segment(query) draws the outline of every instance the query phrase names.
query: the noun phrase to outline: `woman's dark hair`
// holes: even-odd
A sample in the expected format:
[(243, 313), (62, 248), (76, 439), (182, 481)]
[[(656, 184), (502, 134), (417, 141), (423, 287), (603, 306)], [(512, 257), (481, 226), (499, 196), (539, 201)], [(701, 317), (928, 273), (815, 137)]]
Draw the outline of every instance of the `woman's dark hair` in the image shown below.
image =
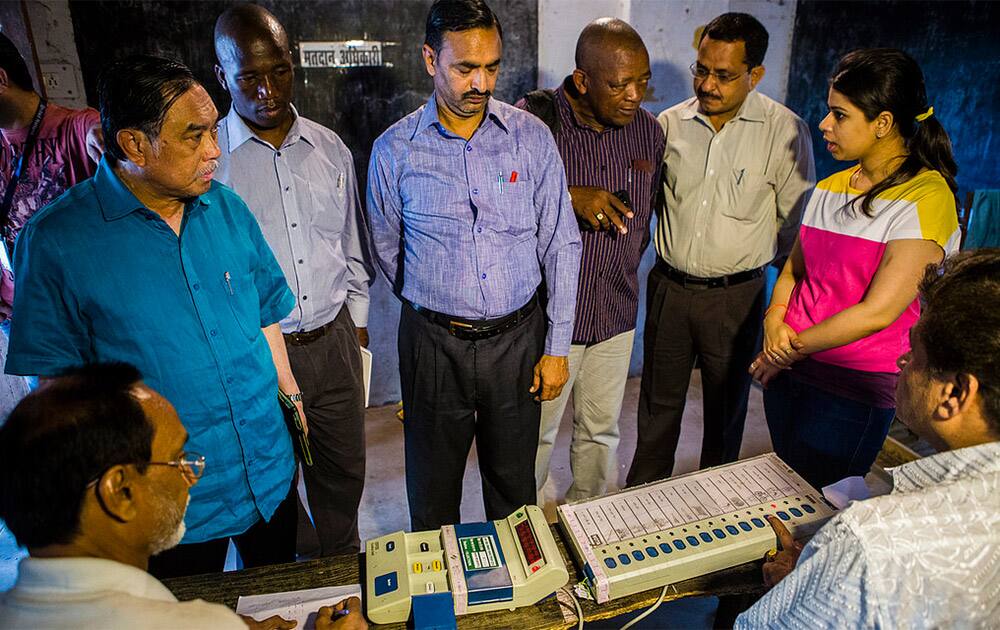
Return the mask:
[(167, 113), (177, 99), (198, 83), (191, 72), (183, 63), (160, 57), (148, 55), (136, 55), (114, 62), (101, 73), (98, 84), (99, 103), (102, 127), (107, 153), (116, 160), (127, 160), (126, 155), (117, 141), (117, 133), (124, 129), (138, 129), (153, 141), (158, 137)]
[(712, 20), (703, 30), (701, 39), (708, 37), (714, 40), (728, 42), (743, 41), (745, 48), (745, 64), (752, 69), (763, 64), (769, 41), (769, 35), (765, 27), (752, 15), (744, 13), (731, 12), (722, 14)]
[(136, 367), (121, 363), (89, 365), (67, 372), (23, 399), (12, 412), (0, 430), (0, 514), (21, 546), (36, 547), (70, 543), (78, 533), (81, 509), (88, 485), (115, 464), (135, 464), (141, 473), (151, 458), (154, 429), (131, 390), (142, 380)]
[(920, 285), (922, 312), (913, 332), (919, 339), (926, 352), (928, 369), (934, 374), (971, 374), (978, 378), (982, 412), (992, 433), (1000, 438), (1000, 248), (985, 248), (958, 253), (945, 259), (942, 264), (929, 266)]
[(425, 30), (425, 44), (431, 47), (435, 52), (439, 52), (442, 44), (444, 33), (462, 31), (478, 28), (496, 28), (501, 40), (503, 36), (500, 22), (496, 15), (483, 0), (436, 0), (428, 13)]
[(956, 178), (957, 170), (949, 137), (934, 114), (919, 122), (916, 116), (925, 114), (929, 108), (923, 75), (916, 61), (906, 53), (898, 49), (878, 48), (852, 51), (841, 58), (830, 79), (830, 87), (838, 91), (860, 109), (868, 121), (872, 121), (882, 112), (889, 111), (903, 139), (908, 153), (900, 165), (891, 175), (851, 202), (852, 208), (859, 199), (865, 216), (873, 216), (872, 201), (884, 190), (903, 183), (916, 176), (922, 168), (938, 171), (945, 179), (954, 194), (957, 190)]

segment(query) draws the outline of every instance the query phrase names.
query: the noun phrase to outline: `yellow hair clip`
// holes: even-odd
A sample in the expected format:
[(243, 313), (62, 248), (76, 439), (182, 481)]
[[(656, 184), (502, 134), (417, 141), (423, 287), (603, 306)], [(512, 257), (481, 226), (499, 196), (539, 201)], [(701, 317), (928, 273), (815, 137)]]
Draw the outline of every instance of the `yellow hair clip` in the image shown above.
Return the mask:
[(933, 106), (930, 106), (925, 112), (918, 115), (914, 118), (918, 122), (922, 122), (932, 116), (934, 112)]

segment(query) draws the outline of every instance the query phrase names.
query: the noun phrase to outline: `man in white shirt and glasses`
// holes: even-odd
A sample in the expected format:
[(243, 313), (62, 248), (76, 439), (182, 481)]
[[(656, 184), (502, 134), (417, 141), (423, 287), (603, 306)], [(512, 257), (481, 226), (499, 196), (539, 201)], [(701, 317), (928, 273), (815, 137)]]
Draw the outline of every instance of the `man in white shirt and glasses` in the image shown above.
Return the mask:
[[(0, 516), (30, 555), (20, 562), (17, 584), (0, 598), (0, 628), (212, 628), (217, 630), (255, 628), (291, 628), (295, 624), (276, 617), (260, 622), (238, 616), (223, 606), (198, 600), (180, 603), (164, 585), (146, 572), (150, 556), (177, 545), (183, 536), (189, 488), (199, 480), (206, 465), (204, 456), (183, 451), (188, 435), (171, 403), (142, 382), (140, 373), (131, 364), (113, 363), (79, 367), (49, 382), (20, 402), (0, 430), (0, 459), (5, 467), (0, 479)], [(358, 600), (354, 598), (318, 611), (316, 628), (366, 628)]]

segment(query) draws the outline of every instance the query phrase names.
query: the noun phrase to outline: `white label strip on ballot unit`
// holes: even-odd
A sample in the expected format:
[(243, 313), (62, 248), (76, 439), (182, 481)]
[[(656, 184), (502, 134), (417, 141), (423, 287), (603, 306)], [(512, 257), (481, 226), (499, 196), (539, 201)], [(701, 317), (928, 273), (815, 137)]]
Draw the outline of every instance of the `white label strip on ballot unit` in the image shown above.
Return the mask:
[(796, 492), (793, 481), (772, 461), (763, 458), (736, 469), (704, 471), (703, 475), (686, 479), (678, 479), (674, 485), (660, 487), (643, 487), (614, 494), (575, 505), (567, 505), (565, 510), (576, 518), (586, 539), (594, 546), (610, 544), (661, 531), (668, 528), (711, 517), (724, 515), (747, 506), (782, 499)]

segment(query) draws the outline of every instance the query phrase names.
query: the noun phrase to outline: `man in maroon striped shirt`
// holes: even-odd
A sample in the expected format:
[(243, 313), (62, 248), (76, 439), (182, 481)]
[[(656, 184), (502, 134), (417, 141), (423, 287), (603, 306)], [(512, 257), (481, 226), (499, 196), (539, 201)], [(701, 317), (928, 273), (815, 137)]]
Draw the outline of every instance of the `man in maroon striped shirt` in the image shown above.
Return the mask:
[(651, 75), (647, 50), (638, 33), (624, 21), (604, 17), (587, 25), (576, 42), (576, 68), (557, 90), (533, 92), (517, 105), (540, 116), (551, 127), (565, 167), (574, 209), (581, 227), (583, 247), (573, 339), (569, 357), (570, 378), (558, 399), (543, 402), (535, 478), (540, 494), (547, 480), (551, 453), (564, 410), (571, 393), (574, 401), (574, 427), (570, 461), (574, 480), (565, 497), (571, 501), (605, 493), (610, 460), (619, 442), (618, 422), (631, 355), (638, 304), (638, 265), (649, 240), (649, 226), (653, 199), (658, 184), (665, 141), (663, 132), (653, 116), (640, 107)]

